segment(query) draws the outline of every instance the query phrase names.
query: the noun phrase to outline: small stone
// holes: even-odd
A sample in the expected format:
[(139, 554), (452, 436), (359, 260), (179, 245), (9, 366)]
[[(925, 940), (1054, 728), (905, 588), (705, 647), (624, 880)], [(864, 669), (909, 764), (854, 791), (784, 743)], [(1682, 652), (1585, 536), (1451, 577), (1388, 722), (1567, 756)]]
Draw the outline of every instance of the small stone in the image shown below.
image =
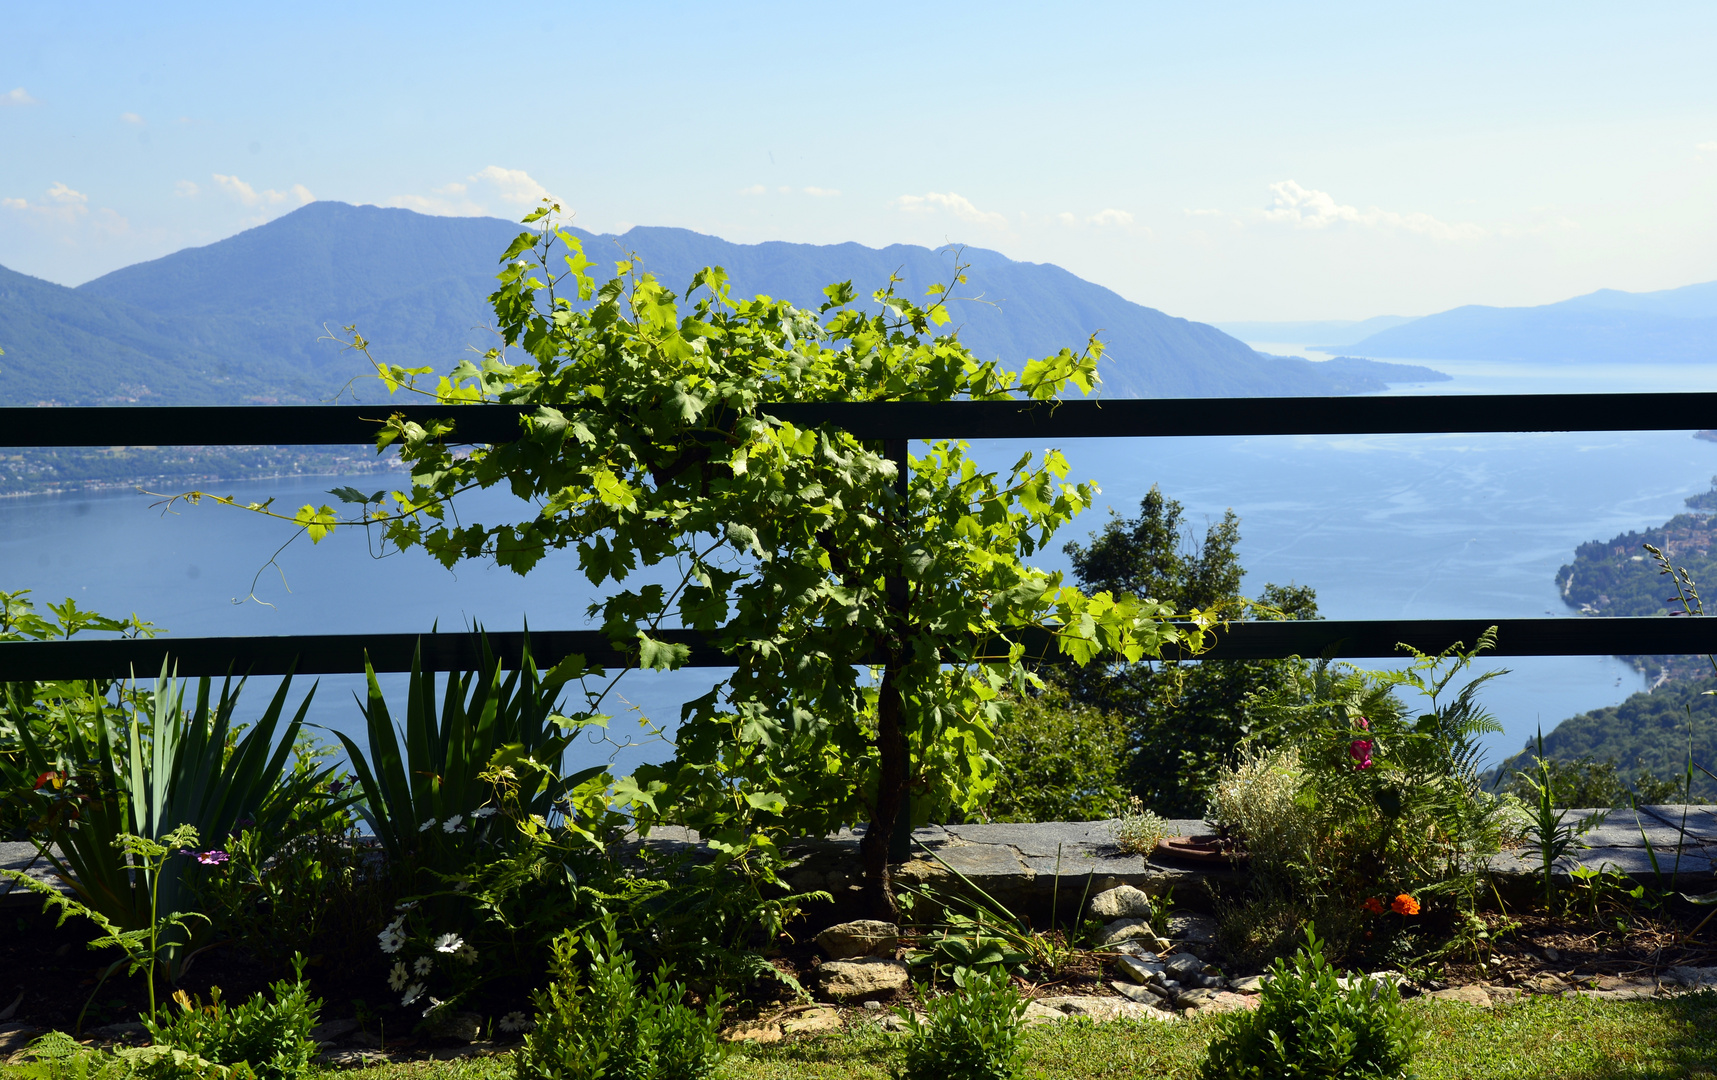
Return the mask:
[(1147, 986), (1124, 982), (1119, 980), (1113, 980), (1110, 984), (1118, 993), (1132, 1001), (1144, 1004), (1155, 1004), (1158, 998)]
[(1065, 1014), (1044, 1005), (1037, 1001), (1030, 1001), (1021, 1019), (1025, 1025), (1031, 1026), (1049, 1023), (1059, 1022), (1067, 1018)]
[(1196, 914), (1182, 914), (1169, 917), (1165, 936), (1173, 941), (1185, 944), (1204, 945), (1215, 945), (1218, 925), (1215, 919), (1208, 916)]
[(899, 930), (897, 925), (877, 920), (856, 920), (826, 928), (816, 936), (816, 942), (830, 958), (836, 960), (879, 955), (892, 956), (898, 945)]
[(1229, 980), (1229, 986), (1231, 990), (1245, 994), (1255, 994), (1260, 993), (1264, 985), (1268, 981), (1268, 977), (1263, 975), (1253, 975)]
[(1117, 1019), (1174, 1019), (1173, 1015), (1151, 1006), (1130, 1000), (1095, 996), (1057, 996), (1038, 999), (1035, 1003), (1068, 1016), (1089, 1018), (1097, 1023)]
[(1492, 1008), (1492, 997), (1483, 987), (1476, 985), (1453, 986), (1447, 989), (1434, 991), (1427, 996), (1442, 1000), (1458, 1002), (1482, 1008)]
[[(887, 1032), (900, 1032), (907, 1029), (907, 1023), (898, 1013), (889, 1012), (877, 1021), (877, 1028)], [(1031, 1022), (1029, 1007), (1026, 1016), (1027, 1022)]]
[(863, 1008), (869, 1011), (879, 1011), (883, 1009), (882, 1003), (875, 1000), (867, 1000), (862, 1003)]
[(780, 1027), (785, 1035), (810, 1034), (838, 1030), (843, 1026), (839, 1012), (835, 1008), (823, 1007), (808, 1010), (788, 1017), (781, 1022)]
[(863, 957), (854, 959), (828, 961), (817, 969), (816, 977), (823, 992), (836, 1000), (861, 999), (879, 994), (895, 992), (906, 987), (910, 980), (906, 965), (898, 961), (881, 957)]
[(1163, 964), (1143, 960), (1133, 956), (1123, 954), (1116, 957), (1116, 965), (1121, 972), (1137, 983), (1141, 984), (1154, 982), (1163, 983), (1166, 969)]
[(1159, 962), (1159, 958), (1157, 953), (1145, 947), (1140, 939), (1135, 938), (1123, 941), (1114, 947), (1116, 952), (1132, 956), (1148, 962)]
[(1104, 940), (1099, 944), (1103, 947), (1115, 946), (1127, 941), (1136, 940), (1143, 945), (1161, 951), (1167, 951), (1170, 945), (1158, 937), (1147, 920), (1136, 918), (1114, 920), (1104, 927)]
[(1164, 958), (1163, 966), (1168, 976), (1182, 982), (1189, 982), (1193, 977), (1203, 974), (1206, 966), (1204, 961), (1194, 954), (1185, 952), (1176, 952)]
[(1542, 951), (1545, 958), (1552, 962), (1558, 962), (1560, 959), (1560, 954), (1558, 950), (1551, 946), (1545, 946)]
[(342, 1049), (330, 1051), (317, 1055), (315, 1061), (319, 1064), (336, 1068), (353, 1068), (373, 1066), (387, 1063), (389, 1059), (385, 1053), (369, 1050)]
[(1121, 885), (1098, 894), (1090, 900), (1088, 911), (1090, 917), (1108, 922), (1120, 919), (1149, 919), (1153, 912), (1153, 905), (1148, 894), (1131, 885)]
[(1199, 1014), (1231, 1012), (1258, 1008), (1259, 1002), (1258, 997), (1218, 990), (1199, 989), (1188, 992), (1177, 1000), (1177, 1004), (1184, 1002), (1193, 995), (1199, 995), (1190, 1005), (1191, 1010)]
[(358, 1022), (353, 1019), (327, 1021), (312, 1028), (307, 1035), (309, 1039), (318, 1043), (327, 1042), (337, 1042), (358, 1029)]
[(779, 1022), (751, 1022), (736, 1025), (721, 1032), (722, 1041), (733, 1042), (752, 1042), (762, 1044), (778, 1042), (784, 1037)]

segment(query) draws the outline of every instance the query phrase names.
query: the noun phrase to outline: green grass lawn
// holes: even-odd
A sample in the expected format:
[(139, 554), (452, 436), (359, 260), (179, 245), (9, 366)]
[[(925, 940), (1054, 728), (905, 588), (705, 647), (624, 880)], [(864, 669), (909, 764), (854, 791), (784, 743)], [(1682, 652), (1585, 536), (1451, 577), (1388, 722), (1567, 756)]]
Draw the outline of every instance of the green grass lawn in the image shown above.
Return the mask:
[[(1425, 1038), (1415, 1069), (1420, 1080), (1556, 1078), (1560, 1080), (1717, 1077), (1717, 992), (1668, 1000), (1620, 1002), (1535, 997), (1485, 1010), (1461, 1004), (1421, 999), (1407, 1002), (1410, 1013), (1421, 1021)], [(1076, 1021), (1034, 1027), (1026, 1033), (1023, 1077), (1050, 1080), (1102, 1080), (1137, 1077), (1193, 1078), (1216, 1023), (1210, 1018), (1171, 1023), (1122, 1021), (1098, 1025)], [(897, 1059), (894, 1037), (867, 1026), (836, 1035), (737, 1049), (722, 1068), (723, 1080), (885, 1080)], [(504, 1080), (513, 1074), (510, 1055), (465, 1061), (405, 1063), (326, 1075), (348, 1080)], [(46, 1076), (43, 1066), (0, 1068), (0, 1074), (18, 1080)]]

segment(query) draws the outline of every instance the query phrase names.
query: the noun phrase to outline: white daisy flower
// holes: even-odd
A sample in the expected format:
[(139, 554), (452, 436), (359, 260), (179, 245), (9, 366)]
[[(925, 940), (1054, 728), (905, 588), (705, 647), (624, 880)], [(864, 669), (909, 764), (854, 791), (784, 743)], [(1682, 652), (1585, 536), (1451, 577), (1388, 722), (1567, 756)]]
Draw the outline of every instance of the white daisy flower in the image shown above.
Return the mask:
[(432, 818), (420, 825), (420, 832), (425, 832), (433, 828), (437, 823), (437, 819)]
[(399, 932), (389, 929), (378, 934), (379, 946), (384, 953), (391, 954), (398, 953), (406, 942), (405, 936)]
[(419, 982), (411, 985), (407, 990), (402, 1000), (402, 1006), (409, 1006), (422, 997), (426, 989), (426, 984)]
[(388, 985), (391, 990), (398, 992), (404, 989), (408, 981), (409, 977), (406, 966), (403, 961), (395, 963), (388, 976)]
[(498, 1022), (499, 1029), (504, 1032), (517, 1032), (525, 1029), (530, 1024), (523, 1012), (515, 1010), (504, 1015)]
[(400, 915), (390, 922), (384, 929), (383, 933), (401, 933), (405, 919), (405, 915)]
[(413, 968), (414, 973), (420, 976), (426, 976), (433, 970), (433, 959), (426, 955), (418, 957), (414, 963)]
[(454, 959), (466, 964), (474, 964), (478, 958), (478, 951), (468, 943), (461, 943), (454, 953)]
[(456, 952), (466, 944), (459, 935), (452, 933), (446, 933), (437, 938), (433, 946), (436, 951), (451, 954)]
[(475, 819), (484, 819), (493, 815), (497, 812), (496, 808), (485, 806), (473, 812), (471, 816)]
[(411, 901), (404, 901), (396, 904), (395, 909), (401, 912), (408, 911), (414, 908), (418, 905), (418, 901), (413, 900)]
[(455, 814), (444, 822), (441, 826), (444, 832), (451, 834), (465, 831), (464, 827), (461, 823), (463, 819), (463, 815)]

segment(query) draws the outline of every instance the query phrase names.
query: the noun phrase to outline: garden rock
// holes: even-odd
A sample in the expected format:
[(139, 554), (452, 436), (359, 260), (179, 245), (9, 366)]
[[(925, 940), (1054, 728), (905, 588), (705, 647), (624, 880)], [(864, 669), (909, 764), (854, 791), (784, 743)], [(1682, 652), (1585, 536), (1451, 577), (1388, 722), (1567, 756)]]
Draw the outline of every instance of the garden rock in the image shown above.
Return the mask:
[(839, 1030), (843, 1025), (840, 1013), (832, 1007), (822, 1007), (812, 1009), (784, 1018), (779, 1025), (784, 1035), (809, 1034)]
[(1492, 997), (1484, 987), (1476, 984), (1472, 985), (1458, 986), (1432, 992), (1427, 996), (1442, 1000), (1453, 1001), (1483, 1008), (1492, 1008)]
[(0, 1024), (0, 1053), (21, 1049), (36, 1037), (41, 1029), (32, 1024), (20, 1022)]
[(863, 957), (854, 959), (828, 961), (817, 968), (817, 979), (822, 992), (837, 1000), (860, 999), (894, 992), (906, 987), (910, 980), (905, 963), (882, 957)]
[(1090, 917), (1107, 922), (1122, 919), (1149, 919), (1153, 912), (1153, 906), (1148, 894), (1132, 885), (1122, 885), (1097, 894), (1091, 899), (1088, 911)]
[(334, 1043), (357, 1030), (358, 1024), (355, 1019), (345, 1019), (325, 1022), (314, 1027), (308, 1032), (308, 1038), (312, 1041), (320, 1043)]
[(722, 1040), (729, 1042), (753, 1042), (761, 1044), (779, 1042), (784, 1036), (779, 1022), (769, 1022), (752, 1022), (739, 1024), (727, 1029), (721, 1033)]
[(358, 1068), (386, 1064), (389, 1060), (388, 1056), (380, 1051), (370, 1050), (343, 1049), (324, 1052), (314, 1059), (317, 1064), (337, 1068)]
[(356, 1048), (375, 1049), (380, 1050), (383, 1046), (383, 1041), (378, 1034), (359, 1031), (344, 1040), (347, 1047)]
[(1717, 987), (1717, 967), (1675, 966), (1663, 975), (1662, 981), (1668, 983), (1672, 982), (1688, 988), (1705, 987)]
[(1160, 984), (1164, 981), (1166, 968), (1162, 963), (1143, 959), (1132, 955), (1122, 954), (1116, 957), (1116, 964), (1120, 971), (1138, 984), (1155, 983)]
[(1170, 943), (1160, 938), (1151, 927), (1148, 920), (1139, 918), (1116, 919), (1105, 926), (1102, 946), (1114, 946), (1130, 941), (1137, 941), (1158, 951), (1167, 951), (1170, 947)]
[(1254, 975), (1229, 980), (1229, 986), (1231, 990), (1245, 994), (1255, 994), (1260, 993), (1263, 987), (1269, 980), (1268, 975)]
[(1181, 982), (1190, 982), (1197, 976), (1204, 974), (1206, 965), (1203, 959), (1191, 953), (1185, 952), (1177, 952), (1166, 957), (1162, 962), (1163, 967), (1169, 977)]
[(899, 929), (895, 924), (874, 920), (857, 920), (828, 927), (816, 936), (816, 942), (831, 959), (838, 960), (877, 955), (892, 956), (898, 945)]
[(1175, 1015), (1152, 1006), (1121, 998), (1090, 996), (1055, 996), (1037, 999), (1034, 1003), (1055, 1011), (1063, 1017), (1085, 1017), (1097, 1022), (1103, 1022), (1118, 1019), (1142, 1019), (1173, 1020)]
[(1217, 921), (1209, 916), (1197, 914), (1182, 914), (1172, 916), (1168, 919), (1165, 936), (1172, 941), (1191, 946), (1214, 947), (1217, 942)]
[(1134, 1002), (1149, 1005), (1154, 1005), (1163, 998), (1166, 992), (1151, 984), (1140, 985), (1119, 980), (1114, 980), (1110, 984), (1113, 989), (1122, 996)]
[(1252, 1009), (1259, 1007), (1259, 999), (1255, 996), (1245, 995), (1227, 991), (1202, 988), (1186, 991), (1177, 997), (1176, 1005), (1199, 1014), (1212, 1013), (1222, 1013)]
[(1027, 1006), (1022, 1018), (1023, 1023), (1028, 1026), (1059, 1022), (1067, 1018), (1066, 1014), (1044, 1005), (1037, 1001), (1030, 1001)]

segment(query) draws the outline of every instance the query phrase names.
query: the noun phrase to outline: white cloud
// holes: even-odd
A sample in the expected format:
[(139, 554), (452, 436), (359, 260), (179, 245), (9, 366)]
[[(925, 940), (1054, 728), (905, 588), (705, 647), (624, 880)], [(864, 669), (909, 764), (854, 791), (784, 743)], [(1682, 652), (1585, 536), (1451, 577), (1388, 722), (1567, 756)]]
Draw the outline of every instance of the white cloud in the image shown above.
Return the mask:
[(188, 180), (181, 180), (176, 183), (175, 188), (175, 195), (180, 197), (191, 198), (197, 197), (200, 193), (200, 187), (195, 183)]
[(1106, 208), (1098, 213), (1087, 218), (1086, 223), (1100, 227), (1114, 227), (1131, 228), (1135, 223), (1134, 216), (1129, 212), (1113, 208)]
[(740, 189), (738, 193), (742, 195), (766, 195), (768, 190), (764, 185), (756, 184), (746, 188)]
[(943, 193), (929, 192), (922, 196), (912, 195), (903, 195), (894, 200), (892, 205), (907, 213), (934, 213), (945, 211), (966, 222), (992, 228), (1003, 229), (1007, 227), (1007, 220), (1003, 214), (982, 211), (969, 200), (955, 193)]
[[(244, 206), (249, 207), (275, 206), (289, 202), (305, 205), (315, 200), (314, 196), (303, 184), (295, 184), (285, 192), (269, 189), (258, 192), (251, 185), (232, 175), (213, 174), (213, 178), (219, 188)], [(195, 194), (183, 191), (183, 184), (190, 182), (181, 182), (180, 194)]]
[(1303, 187), (1292, 179), (1269, 185), (1273, 195), (1271, 207), (1262, 211), (1263, 220), (1303, 229), (1324, 229), (1336, 224), (1352, 224), (1367, 228), (1396, 229), (1445, 240), (1478, 238), (1486, 235), (1486, 230), (1472, 223), (1449, 224), (1421, 212), (1404, 214), (1372, 207), (1363, 211), (1354, 206), (1338, 203), (1329, 193)]
[(553, 198), (548, 190), (522, 170), (508, 169), (490, 165), (469, 179), (473, 182), (485, 182), (493, 187), (498, 197), (506, 202), (524, 206), (534, 206), (545, 198)]
[(1717, 152), (1717, 141), (1709, 141), (1695, 144), (1695, 149), (1702, 153), (1712, 153)]
[(140, 126), (145, 125), (145, 121), (139, 114), (132, 112), (121, 113), (120, 120), (125, 123)]
[(37, 202), (15, 197), (0, 198), (0, 208), (28, 214), (37, 223), (57, 223), (74, 231), (62, 231), (61, 240), (75, 244), (79, 235), (95, 234), (112, 236), (128, 233), (130, 228), (128, 220), (110, 208), (90, 209), (88, 196), (57, 180), (46, 192), (46, 200)]
[(533, 207), (544, 199), (556, 199), (547, 189), (523, 170), (507, 169), (492, 165), (468, 177), (465, 183), (454, 182), (431, 190), (428, 195), (407, 194), (392, 197), (381, 205), (405, 208), (426, 214), (440, 216), (484, 216), (493, 213), (487, 203), (492, 199), (518, 207)]
[(842, 193), (837, 189), (828, 189), (812, 186), (807, 186), (802, 189), (805, 194), (815, 197), (838, 197)]
[(18, 87), (0, 96), (0, 106), (27, 106), (39, 104), (38, 100), (34, 98), (22, 87)]
[(61, 182), (55, 182), (49, 189), (47, 193), (49, 199), (62, 205), (81, 206), (88, 203), (88, 196), (73, 189)]

